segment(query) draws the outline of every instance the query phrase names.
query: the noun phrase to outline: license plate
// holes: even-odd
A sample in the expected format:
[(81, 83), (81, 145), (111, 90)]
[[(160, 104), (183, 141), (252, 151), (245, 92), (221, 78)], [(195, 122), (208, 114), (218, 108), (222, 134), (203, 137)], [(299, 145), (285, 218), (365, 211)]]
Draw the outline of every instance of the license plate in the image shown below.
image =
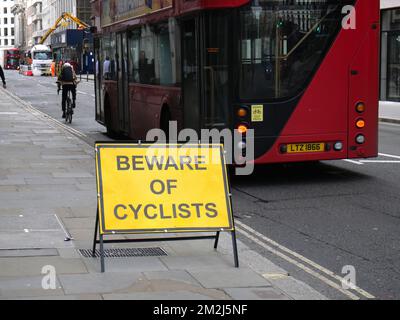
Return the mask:
[(290, 153), (309, 153), (324, 152), (325, 150), (325, 144), (323, 143), (299, 143), (295, 144), (288, 144), (287, 149), (289, 154)]

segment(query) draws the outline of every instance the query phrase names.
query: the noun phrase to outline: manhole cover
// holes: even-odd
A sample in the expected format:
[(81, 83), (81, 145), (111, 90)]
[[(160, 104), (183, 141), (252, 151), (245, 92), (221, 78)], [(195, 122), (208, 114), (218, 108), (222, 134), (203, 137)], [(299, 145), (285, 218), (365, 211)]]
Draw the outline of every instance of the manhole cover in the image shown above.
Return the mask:
[[(109, 258), (139, 257), (160, 256), (167, 256), (167, 253), (162, 248), (157, 247), (153, 248), (136, 248), (104, 249), (104, 257)], [(92, 249), (78, 249), (81, 255), (86, 258), (92, 258)], [(98, 258), (100, 257), (100, 250), (96, 249), (95, 252), (95, 257)]]

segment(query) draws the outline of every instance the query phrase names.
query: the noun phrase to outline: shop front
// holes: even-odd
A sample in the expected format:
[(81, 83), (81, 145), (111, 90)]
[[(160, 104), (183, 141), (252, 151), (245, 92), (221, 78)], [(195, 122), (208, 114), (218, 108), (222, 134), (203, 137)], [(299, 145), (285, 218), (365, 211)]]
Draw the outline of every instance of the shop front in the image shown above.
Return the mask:
[(70, 62), (74, 67), (75, 71), (79, 74), (93, 73), (94, 69), (93, 39), (92, 34), (83, 30), (77, 30), (69, 29), (53, 34), (51, 38), (51, 44), (56, 65), (58, 68), (64, 62)]

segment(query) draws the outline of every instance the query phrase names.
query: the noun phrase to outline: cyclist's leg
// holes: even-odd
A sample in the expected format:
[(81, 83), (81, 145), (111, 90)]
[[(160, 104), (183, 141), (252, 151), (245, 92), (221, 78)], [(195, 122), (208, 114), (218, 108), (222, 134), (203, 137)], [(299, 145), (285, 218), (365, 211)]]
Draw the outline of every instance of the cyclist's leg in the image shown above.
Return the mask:
[(76, 85), (71, 85), (72, 99), (72, 107), (75, 108), (76, 104), (75, 105), (76, 97)]
[(62, 106), (63, 116), (65, 117), (66, 106), (66, 102), (68, 94), (68, 87), (65, 85), (63, 85), (62, 88)]

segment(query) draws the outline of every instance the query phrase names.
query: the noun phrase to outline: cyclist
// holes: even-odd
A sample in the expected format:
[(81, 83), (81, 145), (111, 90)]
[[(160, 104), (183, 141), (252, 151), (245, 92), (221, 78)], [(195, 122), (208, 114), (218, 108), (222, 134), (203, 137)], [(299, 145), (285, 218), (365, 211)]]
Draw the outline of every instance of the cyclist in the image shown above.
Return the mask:
[(57, 82), (58, 86), (58, 95), (62, 86), (62, 118), (66, 118), (66, 101), (68, 96), (68, 92), (71, 91), (72, 93), (72, 108), (75, 108), (77, 77), (75, 71), (70, 63), (66, 62), (63, 65), (59, 74)]

